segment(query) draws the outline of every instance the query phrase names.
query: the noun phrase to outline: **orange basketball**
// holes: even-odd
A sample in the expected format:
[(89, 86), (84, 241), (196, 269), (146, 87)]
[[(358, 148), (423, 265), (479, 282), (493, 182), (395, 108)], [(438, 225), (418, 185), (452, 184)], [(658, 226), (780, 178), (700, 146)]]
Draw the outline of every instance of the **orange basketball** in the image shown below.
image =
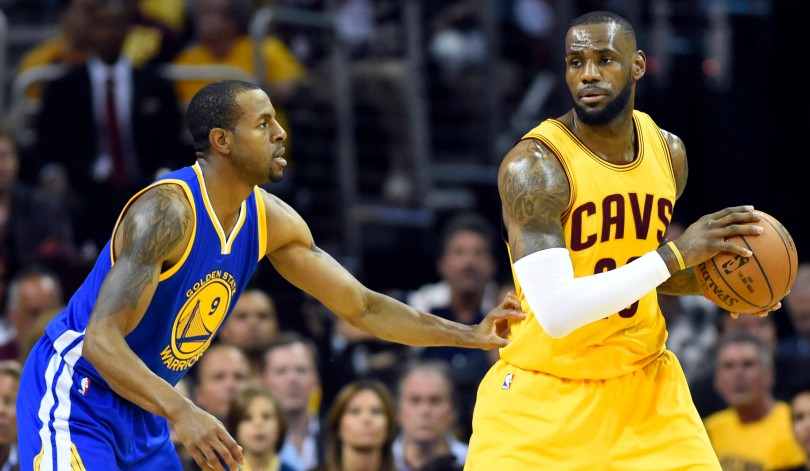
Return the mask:
[(697, 280), (704, 295), (725, 310), (735, 313), (752, 313), (761, 312), (782, 299), (788, 292), (792, 286), (796, 276), (798, 264), (797, 249), (791, 236), (785, 227), (772, 216), (765, 214), (758, 224), (764, 228), (762, 234), (751, 236), (735, 236), (731, 240), (737, 244), (745, 246), (753, 252), (752, 256), (747, 258), (727, 252), (721, 252), (712, 258), (694, 267)]

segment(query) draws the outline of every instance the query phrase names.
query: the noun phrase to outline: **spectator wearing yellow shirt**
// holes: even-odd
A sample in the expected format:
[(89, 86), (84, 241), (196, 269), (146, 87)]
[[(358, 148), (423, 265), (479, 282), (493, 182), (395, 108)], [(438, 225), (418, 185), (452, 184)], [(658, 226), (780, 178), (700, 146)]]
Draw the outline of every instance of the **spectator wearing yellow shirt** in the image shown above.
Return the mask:
[[(250, 13), (250, 4), (244, 0), (198, 0), (194, 14), (195, 43), (182, 50), (172, 63), (179, 65), (216, 65), (236, 67), (252, 77), (257, 77), (253, 41), (247, 33), (247, 26)], [(274, 37), (266, 37), (262, 45), (262, 54), (266, 70), (264, 74), (277, 114), (277, 119), (283, 128), (289, 129), (283, 106), (302, 83), (307, 74), (305, 68), (295, 57), (282, 41)], [(217, 79), (202, 80), (176, 80), (177, 95), (181, 103), (187, 104), (198, 90)]]
[(705, 423), (710, 439), (724, 471), (762, 470), (766, 471), (784, 469), (805, 463), (805, 454), (792, 434), (790, 406), (786, 402), (775, 399), (772, 392), (774, 382), (773, 355), (761, 339), (746, 332), (732, 332), (722, 338), (717, 354), (714, 380), (716, 388), (729, 407), (706, 417)]
[[(18, 66), (17, 75), (38, 66), (54, 64), (77, 65), (83, 64), (92, 51), (92, 14), (99, 5), (98, 0), (61, 0), (60, 5), (60, 16), (59, 33), (56, 37), (37, 44), (22, 57)], [(39, 97), (42, 93), (41, 83), (29, 88), (29, 97)]]
[[(56, 64), (71, 66), (84, 64), (92, 52), (92, 34), (95, 25), (91, 22), (92, 16), (100, 7), (100, 0), (60, 0), (60, 26), (58, 35), (35, 46), (22, 57), (17, 70), (18, 75), (37, 66)], [(161, 20), (144, 12), (138, 0), (124, 0), (123, 4), (126, 10), (130, 26), (123, 48), (124, 54), (136, 68), (143, 65), (169, 62), (181, 50), (181, 39), (179, 33)], [(42, 83), (34, 83), (26, 92), (26, 96), (36, 99), (42, 97)]]

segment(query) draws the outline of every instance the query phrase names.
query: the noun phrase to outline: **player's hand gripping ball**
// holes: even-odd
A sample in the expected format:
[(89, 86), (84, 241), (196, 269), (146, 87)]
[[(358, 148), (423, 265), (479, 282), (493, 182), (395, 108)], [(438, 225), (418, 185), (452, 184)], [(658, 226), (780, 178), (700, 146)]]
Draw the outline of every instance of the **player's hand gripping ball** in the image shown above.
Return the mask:
[(797, 249), (791, 236), (785, 227), (774, 217), (763, 213), (763, 219), (757, 223), (765, 229), (759, 235), (745, 236), (735, 236), (730, 240), (751, 250), (753, 255), (747, 258), (727, 252), (718, 253), (713, 258), (695, 266), (695, 273), (702, 292), (709, 299), (722, 308), (733, 313), (758, 313), (764, 311), (781, 300), (790, 291), (796, 276), (798, 265)]

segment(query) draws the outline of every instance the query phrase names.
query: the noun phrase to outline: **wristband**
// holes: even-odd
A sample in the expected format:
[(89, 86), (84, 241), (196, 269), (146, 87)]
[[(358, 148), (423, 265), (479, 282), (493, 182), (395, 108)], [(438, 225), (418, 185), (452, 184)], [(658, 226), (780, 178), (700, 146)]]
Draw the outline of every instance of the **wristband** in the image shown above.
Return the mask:
[(686, 268), (685, 265), (684, 261), (680, 252), (676, 246), (673, 241), (669, 241), (666, 245), (669, 247), (675, 256), (677, 260), (679, 267), (680, 270), (684, 270)]

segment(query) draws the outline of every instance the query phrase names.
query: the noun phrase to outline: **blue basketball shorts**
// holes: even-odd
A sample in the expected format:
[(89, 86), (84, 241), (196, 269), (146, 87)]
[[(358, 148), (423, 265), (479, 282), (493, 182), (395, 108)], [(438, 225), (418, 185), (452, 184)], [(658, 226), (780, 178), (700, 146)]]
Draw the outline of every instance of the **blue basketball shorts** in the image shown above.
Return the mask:
[(18, 436), (20, 467), (22, 471), (73, 470), (178, 471), (182, 469), (178, 456), (170, 439), (167, 420), (146, 411), (115, 393), (100, 379), (97, 372), (82, 358), (83, 333), (68, 330), (53, 342), (45, 335), (35, 344), (24, 366), (17, 403)]

